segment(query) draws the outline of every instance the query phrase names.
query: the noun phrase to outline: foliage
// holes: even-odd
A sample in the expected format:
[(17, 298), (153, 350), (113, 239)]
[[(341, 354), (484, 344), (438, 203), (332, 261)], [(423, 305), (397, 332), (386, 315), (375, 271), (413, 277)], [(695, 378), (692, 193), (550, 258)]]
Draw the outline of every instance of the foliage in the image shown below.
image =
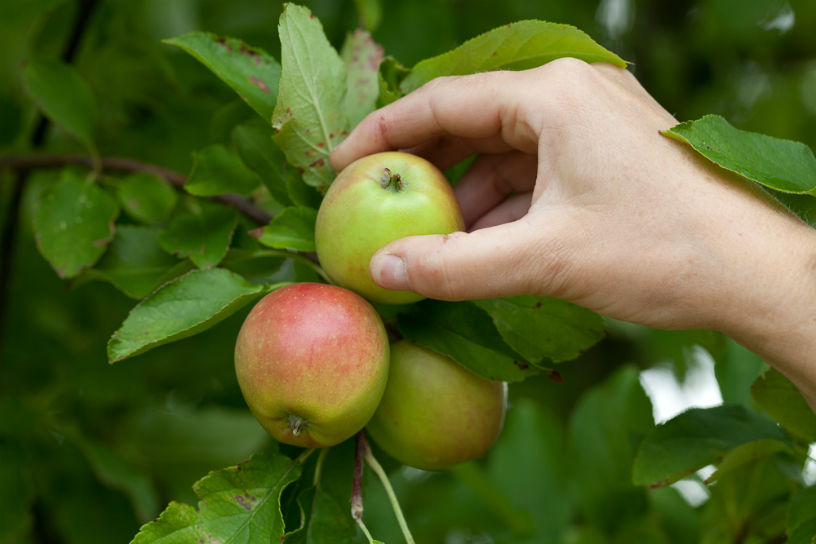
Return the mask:
[[(0, 9), (0, 223), (16, 228), (3, 240), (0, 335), (0, 544), (44, 542), (364, 542), (349, 512), (355, 454), (353, 441), (314, 454), (273, 444), (243, 405), (232, 370), (233, 339), (249, 304), (289, 281), (322, 281), (322, 272), (312, 259), (316, 207), (334, 176), (327, 155), (366, 114), (437, 76), (530, 67), (564, 55), (625, 65), (624, 57), (654, 96), (683, 119), (719, 113), (677, 126), (665, 135), (684, 140), (705, 157), (766, 186), (807, 220), (813, 220), (814, 158), (808, 147), (779, 137), (814, 143), (816, 56), (807, 26), (816, 22), (816, 7), (805, 3), (709, 0), (671, 5), (647, 0), (614, 15), (609, 1), (582, 0), (560, 4), (362, 0), (287, 6), (257, 0), (122, 3), (87, 0), (9, 0)], [(487, 458), (433, 474), (401, 468), (379, 451), (417, 542), (772, 542), (810, 542), (816, 532), (813, 478), (803, 473), (808, 445), (816, 440), (816, 418), (791, 384), (745, 351), (713, 331), (665, 332), (611, 322), (575, 305), (538, 296), (453, 303), (434, 301), (379, 309), (392, 331), (445, 354), (484, 377), (513, 382), (506, 429)], [(724, 406), (692, 409), (656, 426), (639, 371), (662, 362), (681, 378), (700, 364), (701, 352), (714, 359)], [(365, 524), (383, 542), (403, 541), (383, 486), (367, 471), (362, 483)], [(687, 502), (677, 481), (705, 489), (704, 503)]]

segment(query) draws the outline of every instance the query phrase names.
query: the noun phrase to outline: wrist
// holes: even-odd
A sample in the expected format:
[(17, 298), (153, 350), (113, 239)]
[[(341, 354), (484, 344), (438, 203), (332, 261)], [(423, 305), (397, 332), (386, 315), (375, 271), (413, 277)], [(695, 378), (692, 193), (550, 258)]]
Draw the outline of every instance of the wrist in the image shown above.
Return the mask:
[[(761, 357), (791, 380), (800, 390), (812, 408), (816, 411), (816, 230), (786, 214), (779, 221), (762, 225), (767, 228), (752, 244), (732, 244), (728, 249), (733, 263), (739, 263), (741, 270), (735, 271), (734, 282), (727, 277), (723, 280), (727, 285), (717, 328)], [(741, 231), (740, 238), (746, 237), (747, 233)]]

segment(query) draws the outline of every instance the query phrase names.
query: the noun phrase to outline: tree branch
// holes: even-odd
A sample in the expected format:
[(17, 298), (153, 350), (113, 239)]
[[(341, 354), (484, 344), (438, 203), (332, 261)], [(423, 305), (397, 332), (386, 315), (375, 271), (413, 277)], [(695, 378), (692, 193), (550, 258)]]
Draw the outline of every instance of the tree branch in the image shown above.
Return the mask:
[[(156, 165), (126, 158), (114, 157), (104, 157), (96, 161), (92, 157), (83, 155), (41, 155), (9, 155), (0, 157), (0, 170), (7, 169), (23, 172), (39, 169), (56, 168), (72, 165), (81, 166), (90, 169), (100, 167), (103, 171), (120, 172), (142, 172), (149, 173), (165, 181), (177, 189), (182, 190), (187, 178), (184, 174)], [(236, 194), (225, 194), (212, 197), (210, 199), (234, 208), (259, 225), (264, 226), (270, 221), (271, 217), (267, 212), (254, 205), (246, 199)]]

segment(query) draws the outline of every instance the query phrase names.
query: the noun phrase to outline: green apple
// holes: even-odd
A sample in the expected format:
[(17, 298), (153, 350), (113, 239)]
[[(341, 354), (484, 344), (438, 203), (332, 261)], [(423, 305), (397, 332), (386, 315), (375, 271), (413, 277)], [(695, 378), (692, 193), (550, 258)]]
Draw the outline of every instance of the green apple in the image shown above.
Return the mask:
[(326, 447), (342, 442), (363, 428), (375, 411), (386, 387), (389, 365), (389, 342), (381, 317), (367, 301), (349, 290), (336, 286), (313, 283), (297, 283), (279, 289), (267, 295), (256, 304), (247, 316), (237, 337), (235, 349), (235, 367), (238, 383), (249, 408), (264, 428), (278, 441), (302, 447)]
[(385, 393), (375, 414), (366, 427), (368, 434), (389, 455), (404, 464), (426, 470), (436, 470), (484, 456), (498, 436), (503, 424), (506, 405), (507, 388), (505, 383), (489, 381), (472, 373), (451, 359), (421, 346), (403, 340), (392, 345), (390, 374)]
[(315, 227), (316, 251), (320, 264), (334, 282), (355, 291), (373, 302), (391, 304), (403, 304), (421, 300), (421, 296), (408, 291), (387, 290), (374, 283), (369, 272), (369, 261), (377, 250), (394, 240), (411, 235), (445, 234), (464, 229), (464, 224), (460, 208), (450, 185), (442, 173), (432, 163), (418, 156), (400, 152), (383, 152), (364, 157), (347, 166), (332, 183), (320, 206)]

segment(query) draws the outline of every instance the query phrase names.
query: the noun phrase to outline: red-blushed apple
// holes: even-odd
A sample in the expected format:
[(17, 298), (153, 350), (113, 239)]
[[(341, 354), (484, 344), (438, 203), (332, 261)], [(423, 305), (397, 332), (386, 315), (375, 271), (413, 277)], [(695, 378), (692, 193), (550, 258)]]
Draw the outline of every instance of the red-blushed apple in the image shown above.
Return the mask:
[(436, 470), (481, 457), (487, 452), (498, 436), (503, 425), (506, 406), (507, 387), (505, 383), (489, 381), (473, 373), (446, 356), (408, 341), (403, 340), (392, 344), (390, 374), (385, 393), (375, 414), (366, 427), (368, 434), (388, 454), (405, 465), (427, 470)]
[(355, 291), (373, 302), (391, 304), (403, 304), (417, 301), (424, 297), (411, 292), (384, 289), (373, 282), (369, 272), (369, 261), (377, 250), (394, 240), (411, 235), (446, 234), (464, 229), (464, 224), (460, 208), (450, 185), (443, 174), (432, 163), (418, 156), (400, 152), (384, 152), (370, 155), (357, 160), (345, 168), (332, 183), (320, 206), (315, 227), (315, 242), (318, 259), (322, 267), (334, 282)]
[(363, 428), (376, 409), (386, 386), (389, 369), (389, 347), (388, 338), (380, 316), (366, 300), (349, 290), (336, 286), (314, 283), (297, 283), (279, 289), (263, 297), (248, 314), (237, 337), (235, 349), (235, 367), (238, 383), (249, 408), (264, 428), (278, 441), (302, 447), (326, 447), (342, 442)]

